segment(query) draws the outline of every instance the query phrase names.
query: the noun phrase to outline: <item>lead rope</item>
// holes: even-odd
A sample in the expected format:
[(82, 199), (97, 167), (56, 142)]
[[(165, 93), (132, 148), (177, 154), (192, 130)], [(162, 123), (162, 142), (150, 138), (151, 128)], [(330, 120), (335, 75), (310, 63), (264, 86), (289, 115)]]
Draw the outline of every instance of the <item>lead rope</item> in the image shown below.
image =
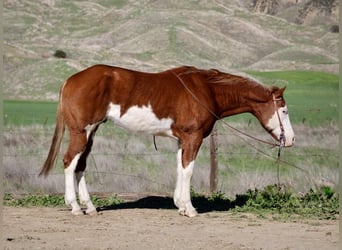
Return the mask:
[(157, 145), (156, 142), (156, 137), (157, 136), (153, 135), (153, 140), (154, 146), (156, 151), (158, 151)]
[(278, 187), (280, 190), (280, 170), (281, 154), (281, 150), (282, 148), (285, 144), (285, 133), (284, 128), (282, 122), (280, 118), (279, 111), (277, 106), (276, 101), (281, 100), (281, 98), (275, 98), (274, 94), (273, 96), (273, 100), (274, 104), (277, 114), (277, 116), (279, 123), (281, 131), (279, 141), (280, 141), (278, 147), (278, 151), (276, 163), (277, 163), (277, 175)]

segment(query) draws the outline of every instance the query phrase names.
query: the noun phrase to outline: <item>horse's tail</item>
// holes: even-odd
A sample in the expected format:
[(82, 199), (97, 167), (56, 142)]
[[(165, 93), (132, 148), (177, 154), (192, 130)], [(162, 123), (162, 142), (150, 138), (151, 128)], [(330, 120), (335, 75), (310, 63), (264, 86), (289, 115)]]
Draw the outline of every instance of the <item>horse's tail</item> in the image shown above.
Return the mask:
[(60, 98), (57, 109), (56, 124), (54, 134), (50, 148), (47, 159), (46, 160), (39, 174), (39, 176), (40, 176), (44, 175), (46, 177), (54, 166), (56, 161), (57, 155), (59, 152), (60, 147), (63, 137), (65, 129), (65, 124), (62, 111), (62, 106), (61, 91), (60, 93)]

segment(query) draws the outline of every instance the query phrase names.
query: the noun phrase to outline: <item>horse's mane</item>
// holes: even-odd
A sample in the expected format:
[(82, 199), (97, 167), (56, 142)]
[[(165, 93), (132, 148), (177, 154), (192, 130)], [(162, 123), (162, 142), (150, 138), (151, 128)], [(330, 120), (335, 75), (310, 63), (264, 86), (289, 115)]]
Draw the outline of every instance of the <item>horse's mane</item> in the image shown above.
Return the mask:
[(237, 87), (252, 90), (256, 94), (260, 93), (263, 97), (265, 94), (269, 95), (273, 92), (279, 88), (275, 86), (270, 87), (265, 85), (250, 77), (237, 74), (233, 74), (222, 72), (216, 69), (211, 69), (207, 70), (201, 69), (191, 66), (183, 66), (173, 69), (176, 73), (180, 75), (195, 74), (201, 74), (206, 80), (207, 84), (209, 84), (213, 87), (219, 88), (225, 86)]
[(208, 72), (207, 83), (213, 85), (233, 85), (241, 87), (247, 86), (246, 87), (254, 89), (256, 91), (267, 92), (271, 92), (271, 93), (279, 88), (275, 86), (271, 86), (271, 87), (265, 85), (255, 79), (250, 78), (249, 76), (237, 75), (228, 73), (224, 73), (219, 71), (215, 69), (213, 69), (206, 71)]
[(227, 73), (224, 73), (214, 69), (206, 71), (208, 75), (207, 79), (207, 83), (211, 85), (213, 88), (217, 88), (231, 86), (230, 90), (239, 90), (239, 93), (243, 92), (248, 94), (249, 98), (258, 101), (267, 101), (272, 95), (275, 91), (279, 89), (279, 87), (273, 86), (270, 87), (263, 84), (254, 79), (247, 76), (236, 75)]

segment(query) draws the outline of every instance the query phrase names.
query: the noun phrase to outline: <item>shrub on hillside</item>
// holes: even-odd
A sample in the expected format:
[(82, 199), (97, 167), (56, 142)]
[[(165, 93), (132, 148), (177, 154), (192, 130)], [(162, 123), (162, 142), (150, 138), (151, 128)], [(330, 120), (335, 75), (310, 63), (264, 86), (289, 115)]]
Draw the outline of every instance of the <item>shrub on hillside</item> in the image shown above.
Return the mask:
[(54, 54), (55, 57), (60, 58), (66, 58), (67, 56), (66, 52), (65, 52), (61, 50), (56, 50)]
[(336, 25), (332, 25), (330, 28), (330, 31), (333, 33), (339, 33), (339, 25), (335, 24)]

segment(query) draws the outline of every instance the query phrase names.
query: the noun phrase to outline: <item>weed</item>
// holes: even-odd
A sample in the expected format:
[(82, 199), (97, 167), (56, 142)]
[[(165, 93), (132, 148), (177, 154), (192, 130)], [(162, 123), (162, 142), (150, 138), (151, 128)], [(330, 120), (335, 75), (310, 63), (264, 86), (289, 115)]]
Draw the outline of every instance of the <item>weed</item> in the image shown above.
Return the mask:
[(291, 191), (280, 188), (276, 185), (271, 185), (262, 190), (248, 190), (246, 194), (238, 195), (236, 199), (245, 200), (245, 205), (234, 208), (238, 211), (243, 212), (254, 212), (263, 210), (266, 212), (275, 212), (287, 216), (290, 214), (295, 214), (307, 218), (330, 219), (335, 219), (339, 213), (339, 199), (338, 194), (329, 187), (323, 187), (317, 191), (311, 190), (306, 194), (301, 196), (297, 195)]
[[(20, 198), (16, 198), (10, 194), (5, 194), (3, 203), (5, 206), (28, 207), (33, 207), (37, 206), (46, 207), (65, 207), (64, 196), (59, 194), (41, 195), (28, 195)], [(110, 196), (106, 198), (102, 198), (95, 195), (91, 195), (91, 200), (95, 206), (99, 207), (115, 205), (122, 203), (123, 201), (115, 195), (114, 196)]]
[(117, 205), (124, 202), (123, 201), (123, 200), (117, 197), (117, 195), (110, 196), (106, 198), (102, 198), (95, 195), (91, 195), (91, 200), (95, 206), (99, 207), (103, 207)]
[(56, 194), (48, 195), (31, 195), (25, 196), (21, 198), (16, 198), (14, 197), (10, 194), (5, 194), (4, 196), (4, 200), (3, 204), (6, 206), (16, 206), (20, 207), (33, 206), (54, 207), (56, 207), (65, 206), (64, 197), (61, 195), (54, 195)]

